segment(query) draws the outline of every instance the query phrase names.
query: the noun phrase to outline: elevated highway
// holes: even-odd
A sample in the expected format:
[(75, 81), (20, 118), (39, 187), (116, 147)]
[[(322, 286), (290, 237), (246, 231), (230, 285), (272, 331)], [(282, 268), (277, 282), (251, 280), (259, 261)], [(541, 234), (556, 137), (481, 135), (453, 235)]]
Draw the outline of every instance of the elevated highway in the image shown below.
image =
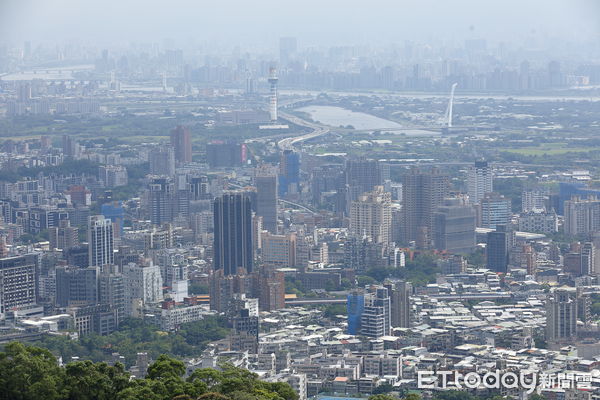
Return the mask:
[(321, 136), (326, 134), (331, 130), (327, 127), (310, 122), (303, 119), (287, 113), (279, 112), (281, 118), (286, 120), (296, 125), (306, 127), (312, 129), (312, 132), (303, 135), (281, 139), (278, 143), (278, 147), (282, 150), (291, 150), (295, 144)]

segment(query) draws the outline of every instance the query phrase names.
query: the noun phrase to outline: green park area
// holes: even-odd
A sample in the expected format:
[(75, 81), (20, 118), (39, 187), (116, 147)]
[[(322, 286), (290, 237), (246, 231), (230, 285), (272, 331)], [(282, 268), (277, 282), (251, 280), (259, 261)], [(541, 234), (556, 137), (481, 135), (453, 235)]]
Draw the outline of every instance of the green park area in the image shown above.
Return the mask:
[(600, 147), (571, 146), (567, 143), (561, 142), (555, 142), (553, 143), (543, 143), (538, 146), (532, 147), (531, 146), (516, 148), (506, 148), (500, 149), (503, 151), (528, 156), (560, 155), (570, 153), (583, 153), (595, 151), (599, 151)]

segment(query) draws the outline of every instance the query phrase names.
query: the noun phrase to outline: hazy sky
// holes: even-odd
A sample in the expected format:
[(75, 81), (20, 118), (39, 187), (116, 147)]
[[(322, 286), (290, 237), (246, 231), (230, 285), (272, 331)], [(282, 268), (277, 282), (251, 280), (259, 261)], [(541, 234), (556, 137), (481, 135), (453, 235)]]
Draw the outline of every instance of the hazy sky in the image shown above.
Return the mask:
[(482, 37), (491, 40), (519, 41), (529, 34), (541, 37), (567, 36), (569, 40), (588, 41), (600, 37), (600, 0), (256, 0), (0, 0), (0, 42), (21, 43), (25, 40), (40, 41), (70, 41), (110, 43), (133, 41), (160, 41), (168, 37), (180, 42), (192, 39), (198, 42), (208, 41), (227, 44), (240, 44), (261, 43), (266, 48), (276, 47), (279, 36), (298, 36), (300, 45), (402, 42), (407, 39), (445, 38), (451, 40), (462, 40), (468, 37)]

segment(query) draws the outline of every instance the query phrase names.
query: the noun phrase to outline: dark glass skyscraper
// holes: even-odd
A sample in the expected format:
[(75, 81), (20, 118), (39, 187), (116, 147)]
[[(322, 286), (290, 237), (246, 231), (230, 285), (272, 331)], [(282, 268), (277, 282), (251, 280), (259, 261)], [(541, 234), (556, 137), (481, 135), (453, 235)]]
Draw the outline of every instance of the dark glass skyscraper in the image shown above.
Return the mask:
[(170, 136), (170, 141), (171, 145), (174, 149), (174, 153), (175, 159), (178, 164), (184, 164), (188, 163), (192, 161), (192, 154), (191, 137), (190, 130), (186, 127), (180, 125), (171, 131)]
[(253, 266), (252, 225), (251, 207), (250, 200), (247, 194), (243, 193), (227, 193), (215, 199), (214, 204), (214, 260), (213, 265), (215, 270), (222, 269), (224, 275), (233, 275), (237, 273), (238, 269), (242, 268), (248, 273), (252, 272)]
[(495, 231), (489, 232), (487, 234), (487, 243), (486, 247), (487, 263), (487, 267), (494, 272), (506, 273), (509, 261), (509, 255), (510, 233), (505, 225), (498, 225)]

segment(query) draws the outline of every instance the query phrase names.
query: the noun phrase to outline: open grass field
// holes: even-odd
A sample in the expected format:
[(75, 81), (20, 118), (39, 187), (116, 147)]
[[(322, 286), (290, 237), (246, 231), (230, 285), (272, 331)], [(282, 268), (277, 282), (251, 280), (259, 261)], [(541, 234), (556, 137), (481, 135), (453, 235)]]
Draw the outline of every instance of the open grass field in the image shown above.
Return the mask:
[(571, 153), (582, 153), (594, 151), (600, 151), (600, 147), (591, 147), (575, 146), (571, 147), (564, 143), (545, 143), (535, 147), (511, 148), (504, 148), (500, 150), (522, 155), (531, 156), (556, 155)]

